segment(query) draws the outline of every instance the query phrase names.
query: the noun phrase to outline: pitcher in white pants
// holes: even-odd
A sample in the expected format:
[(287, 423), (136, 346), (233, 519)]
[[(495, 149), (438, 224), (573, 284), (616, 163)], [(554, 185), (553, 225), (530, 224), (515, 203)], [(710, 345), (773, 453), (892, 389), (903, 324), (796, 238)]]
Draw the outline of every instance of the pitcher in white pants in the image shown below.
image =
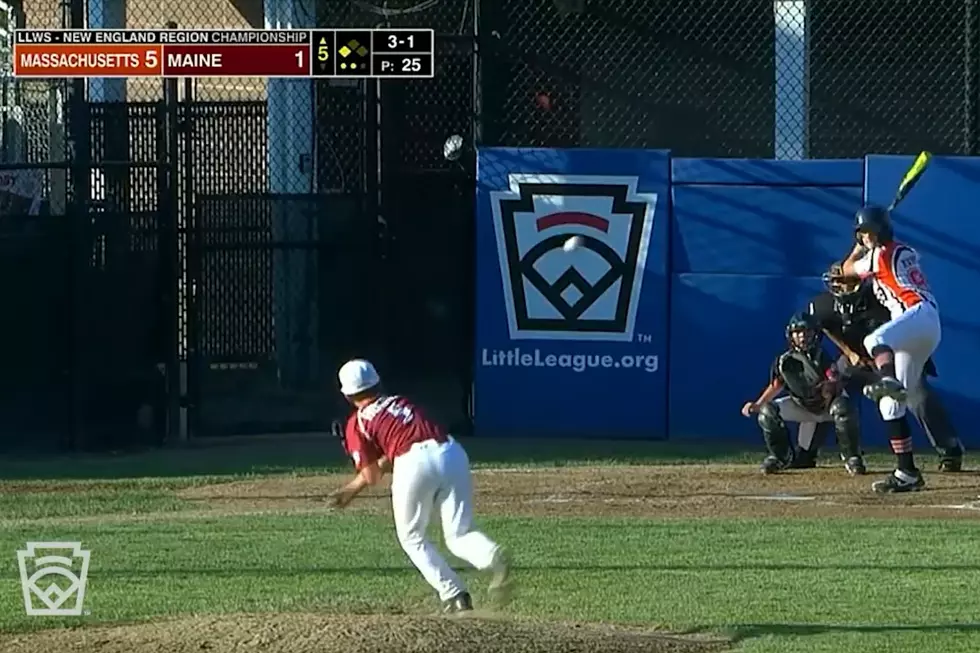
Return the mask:
[(447, 548), (454, 555), (479, 570), (491, 570), (500, 547), (473, 526), (473, 489), (468, 457), (462, 446), (450, 436), (446, 441), (427, 440), (413, 444), (408, 452), (397, 457), (394, 461), (391, 486), (393, 511), (398, 539), (408, 556), (444, 601), (467, 591), (464, 584), (425, 536), (433, 510), (437, 510)]
[(873, 490), (882, 493), (916, 491), (924, 487), (924, 480), (914, 461), (910, 425), (906, 413), (908, 402), (917, 405), (925, 399), (921, 384), (924, 366), (940, 344), (942, 330), (937, 302), (923, 273), (918, 252), (894, 239), (889, 212), (881, 207), (867, 206), (856, 213), (855, 231), (858, 243), (842, 265), (843, 277), (870, 278), (876, 298), (888, 309), (891, 319), (873, 331), (864, 340), (865, 348), (873, 359), (880, 378), (864, 388), (865, 395), (877, 403), (896, 459), (896, 469), (887, 479), (873, 483)]
[(473, 487), (468, 457), (462, 446), (417, 406), (401, 396), (384, 394), (374, 366), (363, 360), (351, 360), (339, 372), (342, 392), (357, 409), (348, 419), (344, 434), (345, 447), (359, 473), (352, 481), (331, 496), (335, 507), (345, 507), (364, 487), (377, 484), (385, 471), (390, 470), (393, 514), (399, 543), (412, 562), (437, 593), (446, 613), (472, 610), (472, 599), (463, 582), (425, 535), (434, 510), (438, 509), (446, 545), (453, 554), (479, 570), (493, 572), (489, 587), (492, 598), (499, 602), (509, 599), (511, 586), (510, 561), (506, 551), (473, 526)]

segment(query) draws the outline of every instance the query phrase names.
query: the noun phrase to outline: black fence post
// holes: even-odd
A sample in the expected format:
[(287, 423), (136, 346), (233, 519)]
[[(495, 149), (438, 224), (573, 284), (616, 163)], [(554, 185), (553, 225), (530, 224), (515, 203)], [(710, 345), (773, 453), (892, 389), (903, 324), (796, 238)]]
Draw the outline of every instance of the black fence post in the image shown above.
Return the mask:
[(980, 150), (980, 8), (978, 0), (964, 0), (964, 96), (963, 100), (964, 116), (962, 153), (966, 155), (976, 155)]
[[(172, 444), (180, 434), (180, 409), (181, 395), (179, 341), (181, 335), (179, 328), (179, 299), (180, 269), (178, 219), (180, 186), (179, 182), (180, 106), (178, 94), (178, 80), (165, 78), (163, 95), (165, 132), (164, 163), (165, 193), (161, 198), (161, 262), (164, 288), (163, 297), (165, 304), (163, 314), (166, 325), (163, 330), (164, 338), (166, 389), (167, 401), (166, 438)], [(165, 25), (169, 29), (177, 29), (177, 23), (169, 22)]]
[[(70, 225), (72, 261), (71, 387), (71, 430), (68, 440), (69, 448), (75, 450), (85, 447), (87, 439), (86, 413), (88, 404), (88, 358), (85, 354), (87, 347), (87, 327), (89, 312), (86, 289), (88, 284), (88, 257), (91, 252), (89, 207), (91, 195), (91, 140), (90, 129), (91, 117), (86, 95), (85, 79), (74, 79), (69, 83), (67, 100), (68, 148), (70, 187), (66, 205), (66, 216)], [(71, 0), (68, 7), (69, 27), (77, 29), (85, 27), (85, 0)]]
[(185, 384), (182, 389), (184, 393), (181, 404), (186, 416), (187, 437), (193, 437), (197, 427), (202, 357), (200, 350), (198, 291), (199, 287), (201, 264), (200, 220), (197, 214), (195, 194), (196, 185), (194, 160), (195, 156), (195, 100), (194, 95), (195, 81), (188, 77), (184, 82), (184, 96), (182, 112), (181, 132), (183, 136), (182, 185), (183, 221), (184, 244), (182, 269), (184, 288), (183, 320), (186, 336), (185, 359), (183, 363)]

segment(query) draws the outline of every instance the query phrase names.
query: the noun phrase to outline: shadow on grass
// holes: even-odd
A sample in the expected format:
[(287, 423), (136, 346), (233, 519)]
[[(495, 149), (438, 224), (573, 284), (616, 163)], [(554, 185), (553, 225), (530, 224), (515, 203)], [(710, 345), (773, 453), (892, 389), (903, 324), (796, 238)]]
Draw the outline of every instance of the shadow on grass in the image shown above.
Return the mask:
[(751, 624), (739, 625), (726, 631), (734, 643), (766, 636), (791, 637), (800, 637), (836, 633), (877, 634), (891, 632), (946, 633), (971, 633), (980, 632), (980, 623), (951, 623), (947, 624), (897, 625), (870, 625), (820, 624)]
[[(233, 437), (194, 441), (184, 447), (99, 454), (86, 454), (25, 458), (5, 458), (0, 461), (0, 480), (72, 480), (300, 473), (318, 471), (349, 471), (351, 467), (338, 442), (324, 434)], [(593, 463), (626, 464), (661, 464), (736, 463), (757, 462), (760, 454), (756, 450), (746, 451), (744, 444), (711, 441), (676, 443), (637, 441), (576, 440), (507, 440), (461, 438), (474, 466), (579, 465)]]
[[(219, 476), (234, 476), (351, 471), (351, 465), (337, 441), (325, 434), (283, 434), (279, 435), (227, 437), (192, 441), (184, 447), (97, 454), (84, 454), (26, 458), (6, 457), (0, 460), (0, 480), (69, 480)], [(761, 456), (760, 450), (743, 442), (716, 440), (688, 440), (683, 442), (594, 440), (461, 438), (474, 467), (509, 467), (607, 465), (644, 465), (757, 464)], [(869, 463), (890, 466), (890, 455), (870, 455)], [(821, 462), (836, 465), (835, 452), (826, 451)]]
[[(675, 565), (652, 564), (648, 565), (597, 564), (591, 565), (543, 564), (525, 568), (515, 567), (516, 572), (546, 572), (567, 571), (590, 572), (684, 571), (697, 572), (726, 571), (746, 572), (765, 571), (777, 572), (842, 571), (904, 572), (915, 571), (935, 572), (956, 571), (975, 572), (980, 571), (980, 565), (853, 565), (843, 564), (802, 566), (789, 564)], [(402, 565), (343, 566), (327, 565), (309, 565), (300, 567), (265, 567), (211, 568), (170, 566), (157, 569), (136, 569), (124, 568), (99, 570), (98, 576), (152, 579), (174, 575), (183, 576), (236, 577), (240, 576), (261, 577), (301, 577), (313, 574), (336, 575), (417, 575), (416, 569)], [(819, 626), (801, 624), (797, 625), (760, 624), (736, 627), (739, 632), (743, 630), (790, 627), (815, 628)], [(469, 566), (460, 565), (454, 567), (457, 572), (473, 571)], [(751, 638), (764, 634), (788, 634), (775, 631), (769, 633), (759, 633), (746, 635)]]

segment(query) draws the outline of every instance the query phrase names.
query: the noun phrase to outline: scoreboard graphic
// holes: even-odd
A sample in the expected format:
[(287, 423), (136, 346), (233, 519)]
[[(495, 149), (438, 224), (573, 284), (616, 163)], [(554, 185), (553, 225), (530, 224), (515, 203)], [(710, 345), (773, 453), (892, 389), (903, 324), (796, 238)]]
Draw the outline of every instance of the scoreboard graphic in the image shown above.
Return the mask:
[(243, 30), (221, 29), (193, 30), (129, 30), (107, 29), (83, 30), (41, 30), (19, 29), (14, 31), (13, 54), (13, 73), (17, 78), (242, 77), (294, 78), (430, 78), (434, 76), (434, 30), (419, 29), (349, 30)]

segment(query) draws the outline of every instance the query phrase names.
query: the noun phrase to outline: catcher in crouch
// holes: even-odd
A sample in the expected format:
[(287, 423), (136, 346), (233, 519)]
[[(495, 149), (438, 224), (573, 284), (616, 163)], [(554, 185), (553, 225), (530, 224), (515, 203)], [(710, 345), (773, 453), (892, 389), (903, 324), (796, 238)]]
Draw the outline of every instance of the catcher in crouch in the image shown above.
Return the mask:
[(821, 348), (820, 333), (811, 318), (802, 312), (792, 317), (786, 328), (788, 348), (776, 358), (773, 364), (769, 383), (757, 399), (744, 403), (741, 413), (746, 417), (757, 415), (768, 453), (761, 466), (762, 473), (771, 474), (793, 467), (797, 454), (791, 441), (787, 422), (808, 423), (832, 422), (847, 471), (853, 475), (866, 473), (859, 445), (859, 425), (857, 412), (844, 389), (836, 361)]

